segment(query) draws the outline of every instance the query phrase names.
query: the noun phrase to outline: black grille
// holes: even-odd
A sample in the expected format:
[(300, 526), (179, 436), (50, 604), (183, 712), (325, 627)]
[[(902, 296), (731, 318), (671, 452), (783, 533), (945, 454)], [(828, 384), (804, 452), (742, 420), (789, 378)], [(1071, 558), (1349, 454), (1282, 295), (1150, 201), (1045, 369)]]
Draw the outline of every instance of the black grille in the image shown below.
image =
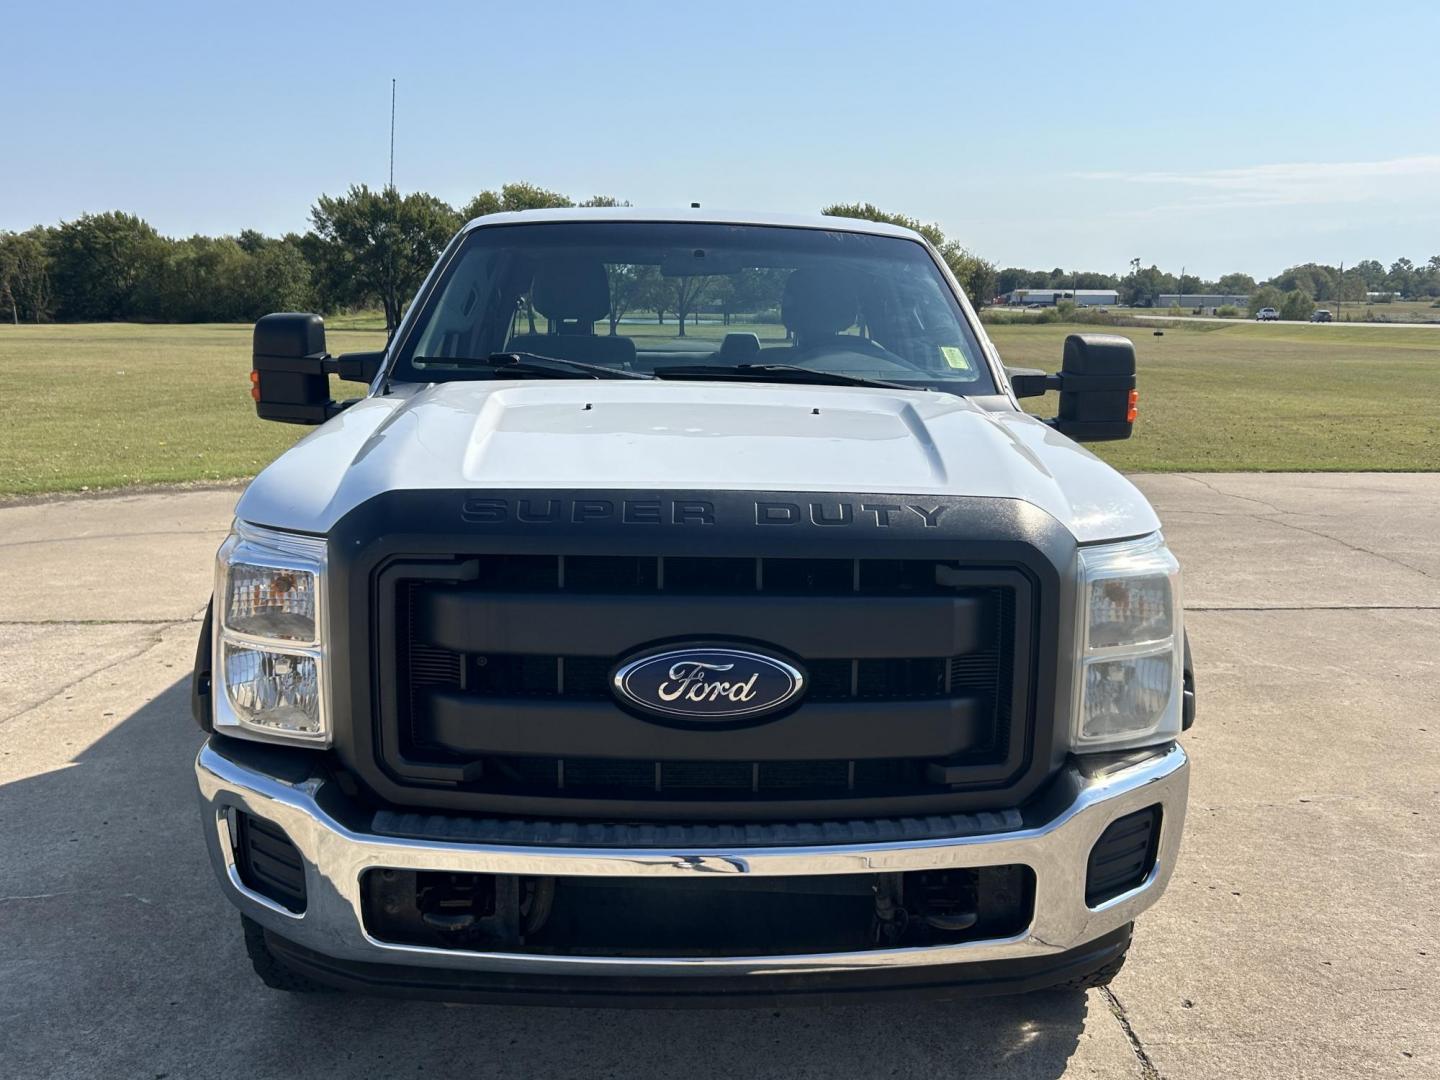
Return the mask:
[[(1015, 767), (1009, 753), (1028, 718), (1014, 708), (1017, 688), (1024, 696), (1030, 649), (1031, 594), (1024, 574), (1003, 568), (982, 570), (943, 560), (513, 555), (490, 556), (433, 563), (399, 562), (384, 575), (392, 602), (395, 687), (391, 697), (395, 772), (418, 782), (441, 781), (466, 791), (618, 804), (629, 814), (640, 804), (900, 798), (1001, 785)], [(802, 746), (783, 740), (787, 718), (773, 722), (776, 744), (745, 760), (730, 752), (709, 760), (687, 748), (646, 758), (624, 753), (566, 752), (565, 730), (597, 731), (616, 725), (637, 724), (613, 702), (608, 679), (618, 660), (643, 646), (673, 639), (748, 640), (782, 647), (803, 663), (810, 681), (797, 715), (836, 708), (834, 729), (874, 743), (859, 754), (838, 756), (822, 737)], [(966, 731), (963, 747), (921, 756), (884, 754), (885, 728), (897, 720), (903, 726)], [(488, 729), (509, 730), (505, 752), (486, 747)], [(786, 629), (817, 653), (785, 646)], [(645, 725), (659, 747), (667, 730)], [(718, 747), (728, 736), (717, 731), (708, 735)]]
[(1086, 890), (1086, 904), (1093, 907), (1141, 885), (1149, 874), (1155, 863), (1160, 830), (1161, 808), (1157, 805), (1118, 819), (1107, 828), (1093, 847), (1088, 862)]
[(236, 868), (242, 882), (246, 887), (296, 913), (304, 912), (306, 905), (306, 891), (303, 862), (299, 853), (284, 831), (272, 822), (236, 810), (233, 818)]

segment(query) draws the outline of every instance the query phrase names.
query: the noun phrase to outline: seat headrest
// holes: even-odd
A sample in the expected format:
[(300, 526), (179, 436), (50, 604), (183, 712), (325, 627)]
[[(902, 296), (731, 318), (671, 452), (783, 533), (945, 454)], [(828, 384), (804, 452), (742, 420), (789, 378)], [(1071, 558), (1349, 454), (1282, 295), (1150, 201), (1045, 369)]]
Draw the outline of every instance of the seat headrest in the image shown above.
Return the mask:
[(603, 264), (598, 260), (570, 258), (543, 263), (536, 272), (533, 285), (532, 298), (535, 309), (546, 318), (558, 321), (575, 321), (593, 323), (607, 317), (611, 309), (608, 279)]
[(854, 278), (848, 274), (831, 270), (803, 269), (794, 270), (786, 281), (782, 297), (781, 315), (784, 326), (802, 337), (842, 333), (856, 322), (859, 305), (859, 292)]

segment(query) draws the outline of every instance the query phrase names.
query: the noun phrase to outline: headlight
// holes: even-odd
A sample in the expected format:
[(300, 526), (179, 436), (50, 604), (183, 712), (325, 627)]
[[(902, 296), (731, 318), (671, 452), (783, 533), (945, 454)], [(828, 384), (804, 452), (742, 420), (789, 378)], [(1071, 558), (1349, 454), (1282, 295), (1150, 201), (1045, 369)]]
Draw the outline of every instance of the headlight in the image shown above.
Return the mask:
[(1158, 533), (1142, 540), (1080, 550), (1081, 600), (1079, 607), (1079, 669), (1077, 673), (1072, 746), (1077, 751), (1117, 750), (1169, 740), (1180, 734), (1183, 646), (1178, 564)]
[(326, 746), (331, 738), (327, 701), (323, 619), (325, 545), (322, 540), (257, 528), (239, 522), (218, 553), (214, 672), (215, 730), (244, 737)]

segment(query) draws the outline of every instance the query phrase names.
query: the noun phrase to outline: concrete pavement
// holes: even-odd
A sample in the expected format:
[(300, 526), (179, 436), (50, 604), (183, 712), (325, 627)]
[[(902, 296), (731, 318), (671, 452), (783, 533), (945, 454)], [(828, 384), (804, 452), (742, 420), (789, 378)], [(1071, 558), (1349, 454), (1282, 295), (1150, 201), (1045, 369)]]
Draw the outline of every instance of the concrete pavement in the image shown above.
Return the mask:
[(214, 885), (200, 839), (189, 765), (201, 738), (188, 717), (188, 674), (211, 564), (236, 496), (235, 489), (52, 501), (0, 508), (0, 1076), (223, 1077), (391, 1075), (692, 1076), (1304, 1077), (1440, 1075), (1440, 891), (1436, 890), (1440, 675), (1434, 657), (1440, 618), (1440, 475), (1142, 476), (1183, 564), (1200, 693), (1199, 724), (1184, 739), (1196, 761), (1186, 842), (1169, 894), (1140, 921), (1130, 963), (1109, 992), (882, 1008), (703, 1013), (656, 1013), (456, 1007), (343, 998), (294, 998), (265, 991), (247, 970), (235, 916)]

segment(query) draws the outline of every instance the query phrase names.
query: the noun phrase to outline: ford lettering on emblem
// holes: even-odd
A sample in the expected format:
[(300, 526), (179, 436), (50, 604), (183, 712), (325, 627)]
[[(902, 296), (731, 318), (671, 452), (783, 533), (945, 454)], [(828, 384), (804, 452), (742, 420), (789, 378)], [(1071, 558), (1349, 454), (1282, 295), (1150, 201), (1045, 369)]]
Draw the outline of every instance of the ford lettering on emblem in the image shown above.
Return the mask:
[(646, 713), (690, 722), (707, 723), (753, 720), (776, 712), (794, 703), (805, 689), (805, 676), (796, 666), (775, 656), (746, 649), (696, 645), (649, 652), (621, 663), (613, 675), (613, 689), (619, 700)]

